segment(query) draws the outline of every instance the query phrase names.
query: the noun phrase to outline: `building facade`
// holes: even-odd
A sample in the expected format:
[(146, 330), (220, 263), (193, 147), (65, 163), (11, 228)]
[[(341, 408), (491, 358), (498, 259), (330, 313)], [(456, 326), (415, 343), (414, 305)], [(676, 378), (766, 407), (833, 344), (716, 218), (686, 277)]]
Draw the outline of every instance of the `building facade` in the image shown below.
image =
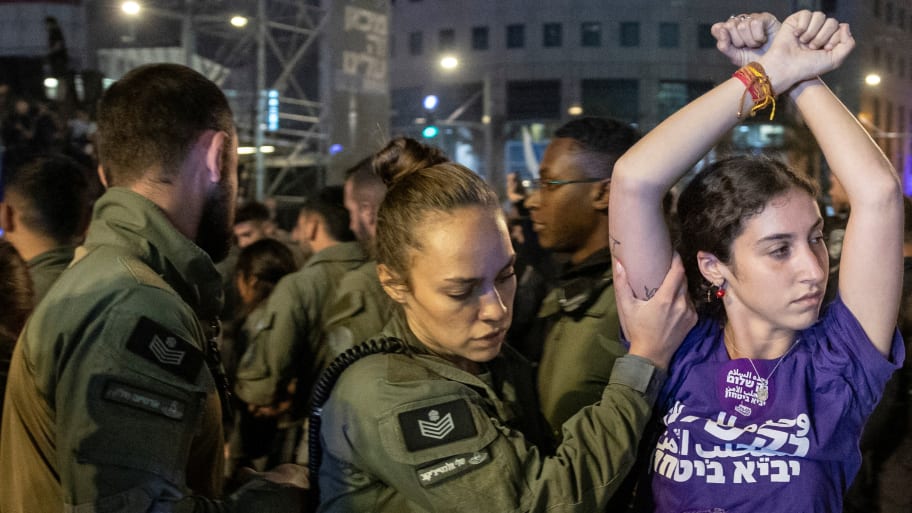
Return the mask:
[[(569, 0), (561, 3), (538, 0), (461, 0), (393, 0), (392, 11), (390, 78), (394, 131), (416, 135), (431, 114), (442, 127), (441, 145), (458, 156), (460, 147), (445, 138), (448, 134), (457, 140), (478, 140), (485, 130), (491, 131), (493, 157), (476, 159), (479, 171), (497, 187), (506, 172), (526, 173), (521, 141), (539, 141), (539, 150), (554, 127), (580, 115), (610, 116), (631, 122), (646, 131), (691, 100), (730, 76), (733, 66), (716, 50), (709, 26), (733, 14), (731, 2), (716, 0)], [(799, 8), (822, 9), (850, 24), (859, 44), (849, 62), (827, 81), (869, 127), (901, 171), (906, 173), (912, 120), (912, 58), (902, 51), (912, 43), (912, 1), (860, 0), (762, 0), (751, 3), (750, 8), (769, 11), (782, 18)], [(733, 144), (752, 147), (781, 145), (802, 134), (786, 116), (777, 116), (778, 123), (752, 123), (733, 134)], [(422, 98), (430, 93), (439, 96), (439, 105), (432, 114), (422, 108)], [(446, 70), (439, 63), (444, 56), (456, 57), (458, 65)], [(878, 86), (866, 85), (864, 77), (878, 72), (882, 80)]]

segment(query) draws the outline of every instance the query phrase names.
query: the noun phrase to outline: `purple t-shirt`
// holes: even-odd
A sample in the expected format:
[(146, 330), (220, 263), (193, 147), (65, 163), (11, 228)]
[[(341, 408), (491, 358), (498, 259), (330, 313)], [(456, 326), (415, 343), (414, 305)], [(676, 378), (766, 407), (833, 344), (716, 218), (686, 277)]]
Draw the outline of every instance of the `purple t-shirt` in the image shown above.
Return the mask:
[[(658, 401), (664, 427), (651, 462), (653, 494), (657, 512), (678, 513), (719, 513), (773, 511), (784, 512), (841, 512), (843, 494), (860, 467), (858, 443), (864, 423), (880, 398), (889, 376), (903, 363), (904, 347), (898, 331), (894, 336), (890, 359), (884, 358), (872, 344), (853, 315), (838, 297), (815, 324), (798, 334), (797, 342), (783, 359), (763, 360), (729, 359), (723, 343), (722, 325), (703, 317), (686, 338), (674, 358), (667, 381)], [(769, 377), (765, 391), (761, 379)]]

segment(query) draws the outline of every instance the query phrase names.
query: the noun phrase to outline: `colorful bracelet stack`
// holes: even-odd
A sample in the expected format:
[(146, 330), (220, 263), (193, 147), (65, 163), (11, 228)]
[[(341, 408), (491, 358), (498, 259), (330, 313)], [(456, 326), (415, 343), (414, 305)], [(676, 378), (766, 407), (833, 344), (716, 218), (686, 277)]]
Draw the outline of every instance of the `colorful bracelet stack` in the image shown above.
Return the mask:
[(749, 92), (753, 101), (753, 105), (750, 111), (750, 116), (754, 116), (758, 111), (772, 104), (770, 120), (774, 118), (776, 105), (775, 95), (768, 77), (763, 67), (758, 62), (751, 62), (736, 71), (732, 76), (738, 78), (745, 86), (745, 90), (741, 97), (737, 117), (741, 120), (743, 113), (743, 108), (745, 97)]

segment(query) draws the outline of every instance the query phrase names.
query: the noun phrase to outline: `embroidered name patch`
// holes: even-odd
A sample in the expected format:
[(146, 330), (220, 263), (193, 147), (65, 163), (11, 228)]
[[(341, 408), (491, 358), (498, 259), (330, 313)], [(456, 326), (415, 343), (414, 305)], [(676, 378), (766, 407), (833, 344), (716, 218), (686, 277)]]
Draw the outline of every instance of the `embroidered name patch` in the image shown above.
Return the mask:
[(404, 437), (407, 449), (412, 452), (443, 445), (475, 436), (477, 433), (468, 404), (463, 398), (457, 400), (409, 411), (399, 414), (398, 418)]
[(420, 484), (425, 487), (435, 484), (441, 481), (481, 467), (490, 460), (488, 451), (486, 449), (482, 451), (454, 456), (447, 459), (427, 466), (418, 470), (417, 474)]
[(203, 362), (203, 356), (202, 352), (189, 343), (175, 335), (159, 324), (142, 316), (137, 323), (127, 344), (127, 349), (159, 367), (177, 376), (192, 382), (196, 380)]
[(103, 395), (104, 399), (177, 420), (181, 420), (185, 417), (186, 405), (184, 401), (146, 390), (114, 381), (111, 381), (105, 384)]

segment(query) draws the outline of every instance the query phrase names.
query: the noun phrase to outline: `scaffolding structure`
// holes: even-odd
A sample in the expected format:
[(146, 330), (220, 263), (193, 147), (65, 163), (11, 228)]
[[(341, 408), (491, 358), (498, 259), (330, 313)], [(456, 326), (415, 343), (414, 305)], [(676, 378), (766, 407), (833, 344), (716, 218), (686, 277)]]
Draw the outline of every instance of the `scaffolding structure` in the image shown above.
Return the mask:
[[(321, 35), (328, 21), (328, 12), (315, 0), (144, 0), (141, 15), (169, 20), (173, 26), (164, 28), (176, 33), (179, 24), (180, 49), (174, 49), (175, 60), (190, 65), (207, 76), (218, 75), (235, 113), (241, 145), (252, 147), (256, 199), (282, 194), (283, 186), (298, 171), (305, 169), (318, 174), (311, 181), (319, 186), (323, 180), (318, 171), (324, 164), (327, 142), (325, 124), (329, 111), (320, 99), (326, 97), (321, 88), (319, 68), (322, 57)], [(119, 50), (121, 56), (143, 55), (138, 48)], [(267, 123), (267, 112), (277, 109), (277, 124)], [(269, 91), (277, 96), (277, 105), (267, 106)]]

